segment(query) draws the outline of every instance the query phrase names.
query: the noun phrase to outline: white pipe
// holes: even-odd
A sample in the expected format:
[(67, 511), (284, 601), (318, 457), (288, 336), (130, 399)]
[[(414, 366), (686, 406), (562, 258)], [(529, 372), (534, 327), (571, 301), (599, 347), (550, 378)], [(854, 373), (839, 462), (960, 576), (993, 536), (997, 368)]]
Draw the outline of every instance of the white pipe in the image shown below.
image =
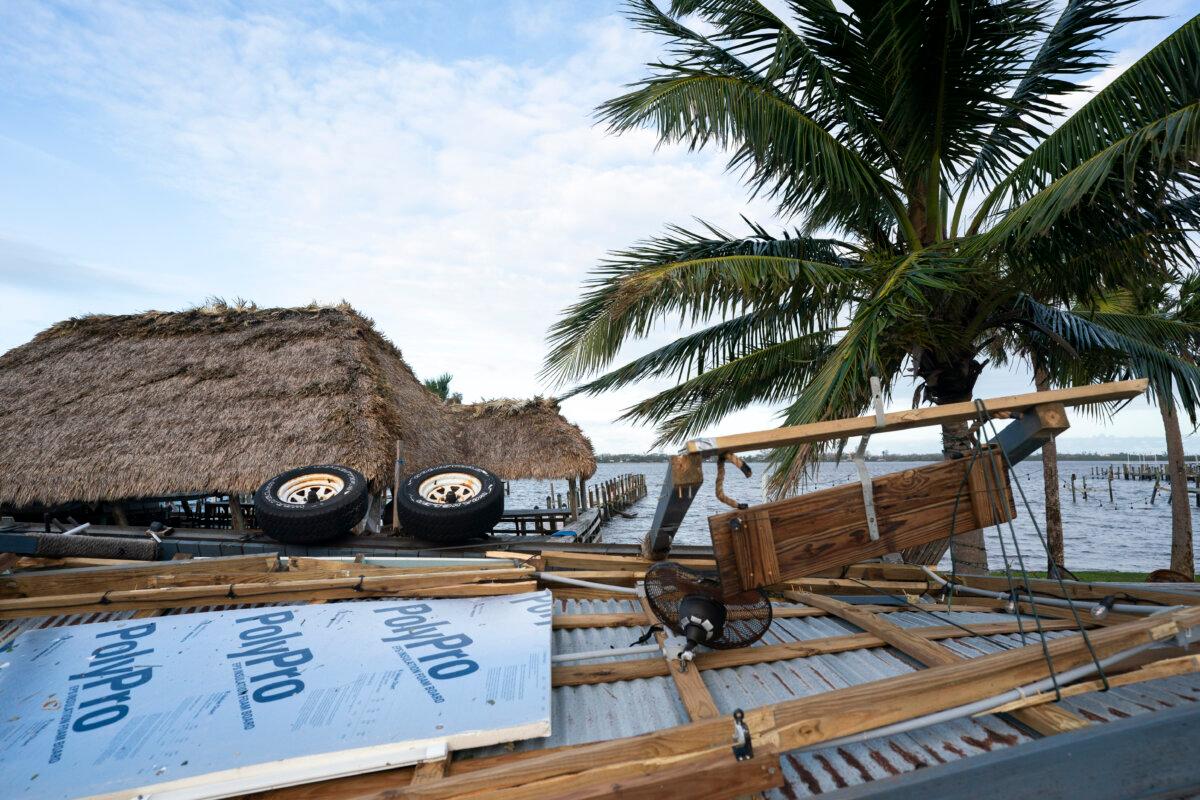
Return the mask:
[(557, 663), (605, 657), (648, 654), (652, 653), (656, 654), (660, 652), (660, 647), (656, 644), (652, 645), (631, 646), (624, 648), (612, 648), (604, 650), (587, 651), (557, 654), (552, 656), (552, 662)]
[(77, 534), (82, 532), (90, 528), (91, 523), (84, 523), (75, 527), (65, 531), (61, 535), (65, 536)]
[[(1059, 686), (1086, 677), (1098, 670), (1095, 661), (1080, 666), (1030, 684), (978, 701), (852, 735), (814, 744), (800, 749), (807, 750), (819, 749), (855, 743), (883, 736), (889, 736), (987, 711), (998, 706), (1042, 692), (1054, 687), (1056, 679)], [(1154, 646), (1158, 642), (1149, 642), (1115, 654), (1098, 662), (1102, 667), (1106, 668), (1117, 662)]]
[(638, 591), (633, 588), (611, 585), (566, 577), (556, 573), (534, 572), (535, 576), (544, 581), (555, 582), (564, 584), (596, 589), (622, 594), (637, 595)]
[[(1073, 607), (1091, 609), (1101, 604), (1089, 601), (1068, 601), (1056, 598), (1040, 596), (1035, 597), (1026, 593), (1019, 593), (1018, 598), (1032, 598), (1035, 603), (1054, 607), (1069, 608)], [(1148, 606), (1114, 603), (1110, 610), (1120, 613), (1151, 615), (1162, 612), (1182, 609), (1184, 606)], [(954, 584), (953, 592), (1004, 600), (1011, 598), (1009, 594)], [(942, 586), (949, 586), (950, 584), (927, 567), (921, 567), (924, 572)], [(1121, 591), (1115, 590), (1114, 595)]]

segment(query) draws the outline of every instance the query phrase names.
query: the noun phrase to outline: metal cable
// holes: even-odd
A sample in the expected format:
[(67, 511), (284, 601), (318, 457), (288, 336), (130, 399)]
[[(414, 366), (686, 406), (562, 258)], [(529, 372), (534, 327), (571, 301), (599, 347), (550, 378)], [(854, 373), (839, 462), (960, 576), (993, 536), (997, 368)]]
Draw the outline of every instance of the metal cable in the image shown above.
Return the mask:
[[(1109, 691), (1109, 682), (1079, 615), (1078, 610), (1066, 588), (1060, 573), (1055, 569), (1055, 579), (1066, 601), (1093, 661), (1097, 666), (1097, 670), (1103, 685), (1103, 691)], [(1012, 463), (1004, 449), (1000, 448), (1001, 455), (1022, 500), (1040, 542), (1050, 561), (1050, 548), (1027, 498), (1020, 480), (1013, 467)], [(994, 421), (989, 418), (988, 422), (992, 431), (992, 437), (996, 438), (998, 434)], [(1030, 596), (1032, 606), (1033, 594), (1030, 590), (1028, 577), (1025, 573), (1026, 591)], [(1009, 523), (1015, 543), (1016, 539), (1015, 529), (1010, 519)], [(1022, 570), (1025, 574), (1024, 566), (1022, 562)]]
[[(984, 483), (995, 526), (1005, 560), (1005, 570), (1014, 604), (1016, 608), (1019, 628), (1021, 619), (1019, 603), (1015, 589), (1011, 589), (1012, 585), (1012, 573), (1005, 546), (1000, 511), (1002, 507), (1006, 508), (1006, 499), (1000, 494), (1003, 480), (989, 447), (984, 476)], [(1036, 600), (1029, 588), (1029, 579), (1016, 537), (1015, 527), (1011, 515), (1007, 521), (1024, 581), (1024, 587), (1029, 598), (1032, 614), (1057, 700), (1061, 700), (1061, 690), (1038, 610)], [(980, 432), (990, 418), (983, 400), (976, 399), (975, 402)], [(1015, 482), (1020, 481), (1013, 473), (1010, 478)], [(1032, 518), (1032, 509), (1027, 506), (1027, 512)], [(1024, 642), (1024, 630), (1020, 631)]]

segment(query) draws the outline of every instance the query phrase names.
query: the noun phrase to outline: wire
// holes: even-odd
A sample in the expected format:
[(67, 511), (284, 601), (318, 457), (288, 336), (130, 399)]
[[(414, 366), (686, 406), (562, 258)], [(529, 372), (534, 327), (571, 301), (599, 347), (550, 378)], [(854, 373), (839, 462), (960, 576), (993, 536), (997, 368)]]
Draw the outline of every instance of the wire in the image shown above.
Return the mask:
[[(1103, 685), (1103, 691), (1109, 691), (1109, 682), (1079, 615), (1078, 610), (1066, 588), (1060, 573), (1056, 569), (1054, 577), (1078, 627), (1093, 661), (1097, 666), (1097, 670)], [(1001, 447), (1000, 452), (1007, 469), (1012, 478), (1012, 483), (1016, 486), (1040, 542), (1050, 560), (1050, 548), (1024, 491), (1023, 486), (1006, 451)], [(999, 436), (994, 421), (989, 419), (993, 440)], [(1032, 605), (1033, 593), (1029, 591), (1028, 578), (1026, 573), (1026, 589), (1030, 596)], [(1015, 529), (1010, 518), (1009, 524), (1015, 542), (1016, 538)], [(1022, 563), (1022, 572), (1026, 572)]]
[[(1002, 507), (1006, 505), (1005, 498), (1000, 495), (1003, 480), (989, 446), (984, 477), (984, 483), (988, 496), (989, 504), (1005, 560), (1005, 571), (1016, 610), (1020, 611), (1016, 590), (1012, 588), (1012, 572), (1004, 542), (1003, 530), (1000, 524)], [(1061, 691), (1043, 627), (1035, 598), (1029, 586), (1029, 579), (1017, 538), (1011, 515), (1007, 520), (1019, 566), (1024, 580), (1024, 588), (1029, 598), (1030, 606), (1057, 700), (1061, 700)], [(990, 418), (983, 400), (975, 399), (975, 405), (979, 422), (979, 430), (983, 431)], [(1013, 482), (1019, 482), (1019, 478), (1013, 473), (1012, 478)], [(1027, 506), (1027, 511), (1032, 519), (1033, 514), (1032, 509)], [(1024, 642), (1024, 630), (1020, 633)], [(1021, 617), (1018, 612), (1018, 626)], [(995, 434), (993, 424), (993, 439)]]
[(848, 576), (848, 579), (883, 596), (899, 601), (904, 606), (929, 615), (974, 637), (982, 638), (1003, 649), (1011, 649), (1011, 646), (1000, 642), (994, 641), (987, 635), (969, 628), (950, 619), (939, 615), (938, 611), (932, 609), (922, 608), (920, 604), (913, 603), (902, 595), (894, 595), (878, 587), (869, 584), (861, 580)]

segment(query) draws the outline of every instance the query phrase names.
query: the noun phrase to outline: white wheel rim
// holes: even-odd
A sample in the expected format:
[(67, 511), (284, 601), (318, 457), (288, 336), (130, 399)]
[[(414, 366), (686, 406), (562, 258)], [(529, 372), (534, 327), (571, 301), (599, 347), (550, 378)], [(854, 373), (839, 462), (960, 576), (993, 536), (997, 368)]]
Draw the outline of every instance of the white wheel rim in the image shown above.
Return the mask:
[(339, 476), (329, 473), (310, 473), (291, 479), (280, 486), (276, 493), (277, 497), (284, 502), (292, 504), (305, 504), (309, 502), (310, 492), (315, 492), (316, 500), (321, 502), (327, 500), (342, 492), (345, 487), (345, 482)]
[(481, 493), (483, 486), (481, 481), (473, 475), (457, 472), (441, 473), (422, 482), (417, 490), (419, 495), (424, 501), (439, 504), (461, 503), (474, 498)]

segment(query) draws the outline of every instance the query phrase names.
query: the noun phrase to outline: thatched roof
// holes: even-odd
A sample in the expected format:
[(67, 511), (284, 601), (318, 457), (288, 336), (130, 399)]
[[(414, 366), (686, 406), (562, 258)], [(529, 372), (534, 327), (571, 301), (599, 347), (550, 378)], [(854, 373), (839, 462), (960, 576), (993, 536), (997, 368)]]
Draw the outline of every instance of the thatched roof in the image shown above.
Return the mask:
[(0, 359), (0, 500), (18, 504), (143, 497), (192, 492), (251, 492), (274, 473), (302, 464), (336, 462), (358, 468), (378, 486), (391, 481), (396, 438), (401, 439), (408, 470), (456, 459), (459, 433), (438, 399), (420, 384), (395, 347), (349, 306), (265, 310), (230, 307), (221, 303), (190, 311), (116, 316), (90, 316), (60, 322)]
[(461, 422), (461, 457), (464, 462), (483, 467), (506, 479), (532, 478), (541, 479), (569, 478), (578, 475), (589, 478), (595, 473), (596, 463), (591, 444), (579, 427), (563, 419), (556, 400), (538, 397), (531, 400), (497, 400), (465, 405), (447, 404)]

